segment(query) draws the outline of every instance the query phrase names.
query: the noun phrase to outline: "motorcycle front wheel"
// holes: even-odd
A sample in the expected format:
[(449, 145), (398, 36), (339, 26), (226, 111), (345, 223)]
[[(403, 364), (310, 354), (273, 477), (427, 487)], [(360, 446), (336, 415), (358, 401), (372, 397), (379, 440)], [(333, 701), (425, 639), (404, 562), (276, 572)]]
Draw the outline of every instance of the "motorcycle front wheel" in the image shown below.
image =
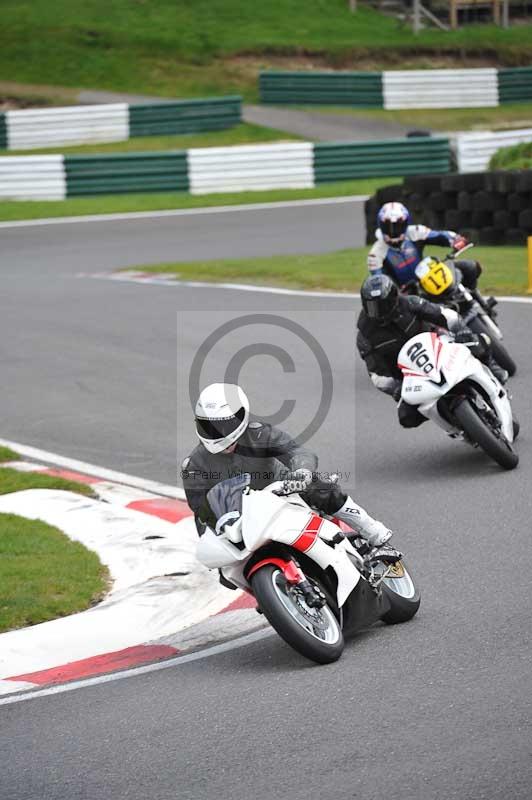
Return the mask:
[(344, 648), (344, 640), (340, 622), (328, 603), (321, 608), (312, 608), (307, 605), (301, 591), (295, 586), (289, 583), (279, 567), (267, 564), (254, 574), (251, 580), (252, 589), (261, 610), (272, 626), (285, 642), (302, 655), (316, 663), (323, 664), (334, 662), (341, 656)]
[(479, 415), (473, 406), (470, 400), (466, 398), (454, 409), (454, 414), (462, 429), (466, 433), (470, 440), (479, 445), (481, 449), (503, 468), (508, 470), (513, 469), (518, 465), (519, 458), (509, 442), (502, 436), (497, 436)]

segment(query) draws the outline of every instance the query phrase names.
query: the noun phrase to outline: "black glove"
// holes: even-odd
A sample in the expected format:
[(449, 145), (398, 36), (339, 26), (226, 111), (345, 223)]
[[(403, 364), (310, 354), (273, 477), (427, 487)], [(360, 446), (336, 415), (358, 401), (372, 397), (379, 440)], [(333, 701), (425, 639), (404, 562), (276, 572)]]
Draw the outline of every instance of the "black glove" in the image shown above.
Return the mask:
[(454, 338), (455, 342), (463, 344), (467, 346), (474, 357), (482, 359), (489, 353), (491, 346), (491, 341), (488, 335), (484, 334), (476, 334), (467, 328), (463, 328), (454, 334)]
[(463, 345), (477, 344), (478, 337), (471, 331), (467, 328), (462, 328), (454, 333), (454, 340), (456, 343), (465, 344)]

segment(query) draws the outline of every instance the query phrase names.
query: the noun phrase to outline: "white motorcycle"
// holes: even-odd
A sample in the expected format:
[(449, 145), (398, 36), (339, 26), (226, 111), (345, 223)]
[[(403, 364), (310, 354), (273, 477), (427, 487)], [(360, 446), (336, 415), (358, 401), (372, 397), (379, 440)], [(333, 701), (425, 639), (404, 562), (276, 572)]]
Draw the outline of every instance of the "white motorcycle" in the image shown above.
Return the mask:
[(464, 440), (480, 448), (506, 470), (517, 467), (519, 458), (512, 445), (520, 427), (513, 417), (507, 392), (486, 366), (473, 356), (466, 345), (449, 341), (447, 337), (428, 332), (416, 335), (405, 344), (399, 354), (397, 363), (404, 376), (401, 391), (401, 398), (404, 403), (415, 406), (422, 415), (432, 420), (450, 435)]
[(294, 649), (311, 660), (321, 664), (333, 662), (339, 658), (344, 648), (344, 634), (350, 634), (379, 620), (389, 624), (404, 622), (412, 618), (419, 608), (420, 596), (403, 561), (392, 563), (371, 559), (371, 552), (363, 539), (348, 539), (338, 524), (315, 513), (298, 494), (284, 495), (284, 482), (278, 481), (259, 491), (250, 489), (250, 475), (242, 475), (219, 483), (209, 491), (207, 498), (213, 514), (213, 523), (200, 538), (197, 550), (198, 560), (210, 569), (219, 568), (224, 584), (250, 592), (256, 598), (259, 612), (263, 613), (277, 633)]

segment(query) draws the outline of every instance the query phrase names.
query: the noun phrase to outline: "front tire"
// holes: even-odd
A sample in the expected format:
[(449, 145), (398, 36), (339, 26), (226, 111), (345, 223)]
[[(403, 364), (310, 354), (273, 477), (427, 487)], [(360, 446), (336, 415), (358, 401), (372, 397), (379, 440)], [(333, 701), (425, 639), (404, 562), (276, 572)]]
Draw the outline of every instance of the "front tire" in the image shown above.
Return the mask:
[(309, 608), (297, 588), (290, 585), (281, 569), (268, 563), (251, 577), (251, 586), (260, 608), (272, 626), (285, 642), (302, 655), (316, 663), (323, 664), (334, 662), (341, 656), (344, 648), (344, 640), (340, 623), (334, 611), (328, 603), (319, 609)]
[(481, 418), (471, 404), (470, 400), (466, 398), (454, 409), (455, 416), (463, 430), (472, 441), (479, 445), (481, 449), (502, 467), (507, 470), (514, 469), (519, 461), (519, 457), (506, 439), (497, 437)]

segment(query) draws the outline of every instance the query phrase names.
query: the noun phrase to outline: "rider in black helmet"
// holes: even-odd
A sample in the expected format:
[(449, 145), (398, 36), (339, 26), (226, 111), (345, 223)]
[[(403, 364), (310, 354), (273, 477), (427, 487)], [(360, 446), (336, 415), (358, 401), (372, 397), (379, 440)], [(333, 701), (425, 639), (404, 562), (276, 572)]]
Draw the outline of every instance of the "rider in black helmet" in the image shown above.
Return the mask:
[[(385, 274), (367, 277), (361, 288), (362, 309), (358, 321), (357, 349), (365, 362), (373, 384), (380, 390), (399, 400), (401, 395), (402, 374), (397, 365), (397, 357), (403, 345), (411, 338), (419, 333), (441, 329), (454, 332), (455, 341), (474, 342), (469, 348), (474, 356), (488, 362), (493, 372), (494, 367), (490, 360), (489, 342), (475, 334), (465, 327), (456, 312), (416, 296), (400, 295), (395, 283)], [(404, 427), (417, 427), (426, 420), (415, 407), (400, 401), (398, 407), (399, 422)]]

